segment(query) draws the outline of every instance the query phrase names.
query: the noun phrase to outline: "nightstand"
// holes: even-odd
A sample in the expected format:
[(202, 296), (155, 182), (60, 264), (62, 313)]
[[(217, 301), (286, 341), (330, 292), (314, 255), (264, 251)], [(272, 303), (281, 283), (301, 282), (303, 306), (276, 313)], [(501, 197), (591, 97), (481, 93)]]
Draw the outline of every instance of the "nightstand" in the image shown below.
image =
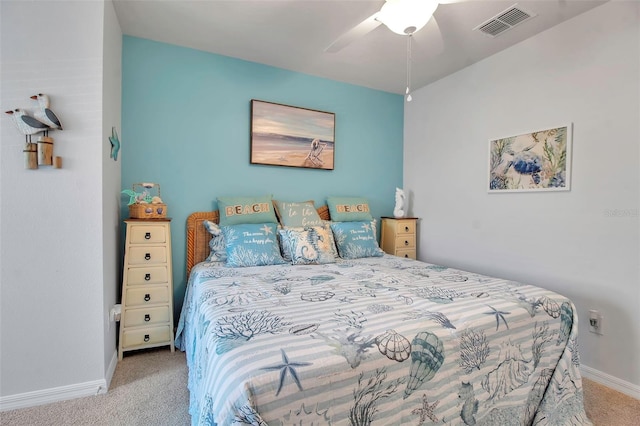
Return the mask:
[(382, 217), (381, 224), (381, 246), (382, 250), (389, 254), (407, 258), (417, 259), (416, 238), (416, 230), (417, 218), (409, 218), (411, 217), (402, 218)]
[(173, 303), (170, 219), (127, 219), (126, 224), (126, 234), (123, 276), (118, 359), (122, 360), (125, 351), (168, 345), (174, 352), (173, 325)]

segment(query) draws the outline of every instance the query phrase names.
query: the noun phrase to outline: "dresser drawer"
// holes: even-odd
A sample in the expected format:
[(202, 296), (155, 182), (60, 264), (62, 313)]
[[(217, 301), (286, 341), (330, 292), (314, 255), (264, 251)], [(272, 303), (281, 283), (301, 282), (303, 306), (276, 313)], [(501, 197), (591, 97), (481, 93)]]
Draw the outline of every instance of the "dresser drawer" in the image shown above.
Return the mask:
[(149, 247), (138, 246), (134, 247), (130, 247), (129, 259), (128, 260), (130, 265), (150, 264), (167, 263), (167, 249), (163, 246), (151, 246)]
[(131, 309), (126, 309), (124, 315), (124, 327), (134, 327), (136, 326), (160, 324), (169, 322), (169, 306), (161, 306), (159, 307), (155, 307)]
[(414, 259), (415, 260), (417, 256), (416, 257), (416, 252), (415, 248), (411, 249), (403, 249), (400, 248), (396, 250), (395, 255), (401, 257)]
[(404, 234), (415, 234), (416, 230), (416, 221), (414, 220), (396, 220), (395, 223), (396, 230), (395, 230), (397, 235)]
[(148, 267), (142, 267), (128, 268), (127, 273), (127, 280), (126, 285), (156, 284), (168, 283), (168, 271), (166, 266), (150, 266)]
[(395, 247), (397, 250), (406, 249), (414, 249), (415, 247), (415, 235), (398, 235), (395, 239)]
[(170, 326), (155, 327), (150, 327), (142, 329), (128, 330), (124, 331), (122, 344), (125, 348), (144, 345), (150, 345), (160, 343), (165, 343), (170, 344), (171, 338), (171, 331)]
[(130, 242), (134, 244), (149, 244), (166, 243), (166, 229), (164, 226), (154, 225), (135, 225), (131, 226), (130, 235)]
[(153, 304), (168, 303), (169, 299), (169, 291), (168, 287), (160, 286), (161, 287), (141, 288), (140, 289), (134, 288), (130, 288), (126, 290), (126, 303), (127, 307), (136, 307)]

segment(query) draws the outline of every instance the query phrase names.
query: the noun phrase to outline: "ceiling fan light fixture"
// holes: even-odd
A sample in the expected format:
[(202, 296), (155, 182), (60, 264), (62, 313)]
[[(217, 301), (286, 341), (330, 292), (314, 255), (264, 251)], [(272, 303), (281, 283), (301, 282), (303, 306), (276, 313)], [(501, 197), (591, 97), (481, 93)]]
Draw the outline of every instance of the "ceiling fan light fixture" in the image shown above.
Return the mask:
[(425, 26), (432, 16), (436, 9), (439, 3), (437, 0), (387, 0), (378, 14), (377, 19), (389, 28), (392, 32), (402, 35), (409, 35), (415, 33)]

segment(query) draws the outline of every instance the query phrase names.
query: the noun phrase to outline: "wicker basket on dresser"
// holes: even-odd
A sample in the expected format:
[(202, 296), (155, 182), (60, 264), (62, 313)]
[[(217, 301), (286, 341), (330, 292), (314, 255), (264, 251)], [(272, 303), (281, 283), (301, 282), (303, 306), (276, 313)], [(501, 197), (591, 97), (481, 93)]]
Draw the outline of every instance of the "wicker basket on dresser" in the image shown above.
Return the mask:
[(381, 217), (381, 246), (382, 250), (389, 254), (407, 258), (417, 259), (416, 236), (416, 228), (417, 218), (411, 218), (409, 217), (403, 218)]
[(123, 276), (118, 359), (122, 360), (125, 351), (168, 345), (174, 352), (173, 323), (173, 303), (170, 219), (127, 219), (126, 224), (126, 234)]

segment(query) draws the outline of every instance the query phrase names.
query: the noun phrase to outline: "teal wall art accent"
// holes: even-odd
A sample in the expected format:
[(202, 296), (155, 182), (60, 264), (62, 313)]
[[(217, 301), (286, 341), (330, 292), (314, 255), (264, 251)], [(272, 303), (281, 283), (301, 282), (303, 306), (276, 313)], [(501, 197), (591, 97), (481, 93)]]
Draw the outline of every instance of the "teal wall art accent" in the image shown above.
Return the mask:
[[(136, 182), (158, 182), (162, 187), (162, 197), (172, 221), (172, 233), (174, 284), (174, 314), (180, 312), (186, 284), (185, 237), (186, 218), (191, 212), (217, 209), (216, 198), (222, 196), (256, 196), (270, 194), (276, 199), (284, 201), (315, 200), (316, 207), (323, 205), (327, 196), (359, 196), (368, 198), (373, 217), (392, 214), (394, 189), (402, 186), (404, 101), (402, 96), (201, 51), (124, 35), (122, 66), (122, 122), (121, 135), (128, 143), (121, 148), (122, 168), (122, 187), (127, 188)], [(336, 146), (334, 170), (283, 167), (250, 164), (250, 112), (251, 98), (334, 113)], [(121, 218), (129, 217), (124, 198), (121, 202)]]

